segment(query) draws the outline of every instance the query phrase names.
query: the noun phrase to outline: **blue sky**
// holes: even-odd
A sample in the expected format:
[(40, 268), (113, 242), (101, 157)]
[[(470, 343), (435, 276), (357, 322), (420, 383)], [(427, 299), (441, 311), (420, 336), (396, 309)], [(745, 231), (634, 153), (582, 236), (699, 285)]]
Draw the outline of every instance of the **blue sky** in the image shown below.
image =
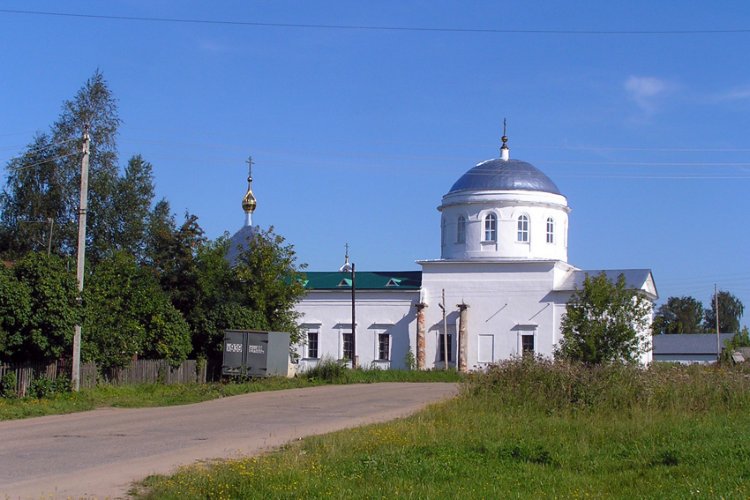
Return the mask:
[[(498, 156), (503, 118), (507, 117), (512, 157), (531, 162), (554, 180), (570, 203), (569, 262), (581, 268), (652, 268), (661, 297), (691, 295), (707, 303), (715, 285), (736, 295), (750, 308), (749, 244), (750, 130), (750, 2), (708, 2), (508, 2), (182, 1), (1, 1), (0, 9), (111, 16), (284, 24), (458, 29), (468, 31), (360, 29), (142, 21), (0, 12), (0, 166), (22, 151), (36, 131), (45, 131), (88, 77), (100, 68), (118, 99), (122, 121), (119, 137), (120, 163), (138, 152), (153, 164), (158, 197), (167, 197), (178, 216), (187, 210), (198, 215), (209, 238), (237, 230), (242, 225), (247, 155), (255, 158), (254, 187), (259, 204), (253, 221), (286, 236), (312, 271), (339, 268), (347, 241), (358, 268), (365, 270), (417, 270), (416, 259), (439, 258), (439, 202), (455, 180), (477, 162)], [(483, 29), (525, 32), (477, 32)]]

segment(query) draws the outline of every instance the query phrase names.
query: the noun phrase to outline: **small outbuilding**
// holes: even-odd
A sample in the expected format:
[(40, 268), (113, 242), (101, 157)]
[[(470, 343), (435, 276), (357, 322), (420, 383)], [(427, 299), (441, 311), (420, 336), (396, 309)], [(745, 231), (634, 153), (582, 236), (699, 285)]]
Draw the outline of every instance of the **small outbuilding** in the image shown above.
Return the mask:
[[(653, 360), (659, 362), (669, 362), (685, 364), (707, 364), (716, 362), (719, 354), (717, 350), (717, 334), (668, 334), (656, 335), (652, 337)], [(735, 335), (731, 333), (721, 333), (719, 340), (722, 351), (727, 344)]]

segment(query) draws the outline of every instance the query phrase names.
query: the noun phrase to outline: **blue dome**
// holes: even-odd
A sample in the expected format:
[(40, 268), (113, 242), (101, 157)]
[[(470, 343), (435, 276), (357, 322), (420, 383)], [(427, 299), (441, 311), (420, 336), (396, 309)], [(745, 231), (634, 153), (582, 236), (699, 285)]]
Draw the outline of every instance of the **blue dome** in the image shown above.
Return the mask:
[(561, 194), (554, 182), (541, 171), (529, 163), (523, 161), (511, 159), (507, 160), (497, 159), (492, 159), (480, 163), (469, 170), (455, 182), (448, 194), (465, 190), (478, 191), (513, 190), (538, 191)]

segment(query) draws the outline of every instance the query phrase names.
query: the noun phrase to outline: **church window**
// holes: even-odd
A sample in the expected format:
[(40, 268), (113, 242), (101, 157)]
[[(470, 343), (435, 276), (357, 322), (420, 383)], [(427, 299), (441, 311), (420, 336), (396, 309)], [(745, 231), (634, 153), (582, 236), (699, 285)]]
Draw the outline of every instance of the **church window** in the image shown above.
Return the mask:
[(521, 215), (518, 219), (517, 241), (522, 242), (529, 242), (529, 218), (525, 215)]
[[(446, 358), (445, 344), (445, 338), (444, 334), (440, 333), (438, 337), (439, 346), (438, 353), (438, 362), (440, 363), (444, 362)], [(453, 350), (452, 345), (453, 335), (449, 333), (447, 336), (447, 358), (449, 362), (453, 360)]]
[(310, 358), (316, 359), (319, 357), (318, 352), (318, 331), (314, 331), (310, 330), (307, 334), (307, 357)]
[(352, 333), (343, 333), (343, 359), (352, 360), (353, 358), (353, 337)]
[(485, 217), (484, 224), (484, 241), (497, 241), (497, 218), (495, 214), (491, 213)]
[(390, 360), (390, 334), (386, 333), (379, 333), (378, 336), (378, 360), (385, 361)]
[(549, 243), (554, 243), (554, 222), (553, 218), (549, 217), (551, 218), (547, 218), (546, 225), (546, 242)]
[(527, 334), (529, 335), (521, 335), (522, 353), (524, 355), (534, 355), (534, 335)]
[(446, 238), (446, 222), (445, 217), (441, 218), (441, 246), (445, 246)]
[(456, 243), (465, 243), (466, 220), (464, 216), (459, 216), (457, 220), (457, 230)]

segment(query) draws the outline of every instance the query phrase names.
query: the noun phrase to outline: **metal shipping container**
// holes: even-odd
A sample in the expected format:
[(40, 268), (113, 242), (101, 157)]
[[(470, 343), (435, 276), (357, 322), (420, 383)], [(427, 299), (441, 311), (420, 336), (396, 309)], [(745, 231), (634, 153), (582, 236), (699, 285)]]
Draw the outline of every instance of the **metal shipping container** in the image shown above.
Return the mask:
[(285, 332), (272, 332), (241, 330), (225, 330), (222, 371), (222, 375), (259, 377), (276, 376), (289, 376), (290, 334)]

